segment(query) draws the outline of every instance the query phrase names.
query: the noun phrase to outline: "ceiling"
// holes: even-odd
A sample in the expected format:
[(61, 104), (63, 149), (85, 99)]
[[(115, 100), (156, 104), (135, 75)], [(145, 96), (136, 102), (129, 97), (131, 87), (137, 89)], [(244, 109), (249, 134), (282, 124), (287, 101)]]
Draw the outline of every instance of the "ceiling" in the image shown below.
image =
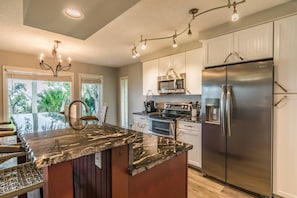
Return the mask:
[[(19, 0), (0, 0), (0, 50), (12, 51), (36, 55), (37, 60), (41, 52), (50, 58), (54, 40), (59, 40), (63, 42), (58, 49), (62, 56), (70, 56), (75, 63), (75, 61), (99, 65), (114, 67), (118, 67), (138, 62), (140, 58), (134, 59), (131, 56), (131, 49), (140, 39), (140, 34), (147, 38), (169, 36), (173, 35), (175, 30), (179, 31), (186, 28), (191, 16), (188, 12), (191, 8), (197, 8), (201, 11), (226, 4), (228, 0), (145, 0), (135, 1), (122, 9), (114, 10), (117, 13), (106, 12), (103, 6), (91, 4), (96, 11), (95, 18), (91, 19), (102, 25), (88, 35), (81, 39), (69, 34), (59, 34), (57, 30), (48, 31), (47, 25), (58, 22), (60, 26), (66, 25), (67, 21), (62, 20), (58, 18), (52, 18), (51, 22), (43, 24), (43, 29), (29, 26), (23, 24), (23, 1)], [(190, 37), (185, 34), (177, 38), (178, 44), (187, 43), (197, 40), (199, 31), (230, 21), (232, 9), (223, 8), (197, 17), (193, 22), (191, 27), (193, 35)], [(255, 13), (289, 1), (290, 0), (246, 0), (245, 3), (238, 5), (237, 10), (241, 17), (247, 16)], [(158, 41), (152, 41), (148, 43), (148, 48), (144, 51), (139, 51), (143, 56), (171, 46), (172, 40), (167, 39)], [(57, 6), (52, 5), (40, 4), (39, 12), (37, 16), (48, 15), (56, 7), (61, 7), (62, 2), (90, 2), (81, 0), (71, 1), (59, 1), (45, 1)], [(105, 13), (110, 13), (111, 17), (107, 21)], [(57, 15), (62, 15), (62, 11), (58, 11)], [(115, 2), (115, 8), (120, 7)], [(84, 25), (92, 22), (83, 22)], [(116, 2), (125, 2), (121, 0)]]

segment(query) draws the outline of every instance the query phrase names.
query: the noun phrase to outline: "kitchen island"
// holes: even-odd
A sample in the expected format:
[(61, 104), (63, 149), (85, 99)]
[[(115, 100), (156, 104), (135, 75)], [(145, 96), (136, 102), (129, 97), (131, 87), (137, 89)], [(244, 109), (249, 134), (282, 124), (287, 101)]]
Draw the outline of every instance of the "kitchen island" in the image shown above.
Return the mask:
[(37, 168), (43, 170), (43, 178), (44, 182), (43, 191), (44, 197), (111, 197), (115, 198), (158, 197), (187, 197), (187, 151), (192, 149), (192, 145), (187, 144), (168, 138), (149, 135), (107, 124), (99, 125), (95, 124), (91, 124), (83, 130), (74, 130), (68, 127), (63, 115), (55, 114), (32, 114), (25, 116), (15, 116), (13, 119), (17, 127), (19, 138), (25, 143), (29, 153), (29, 158), (33, 161)]

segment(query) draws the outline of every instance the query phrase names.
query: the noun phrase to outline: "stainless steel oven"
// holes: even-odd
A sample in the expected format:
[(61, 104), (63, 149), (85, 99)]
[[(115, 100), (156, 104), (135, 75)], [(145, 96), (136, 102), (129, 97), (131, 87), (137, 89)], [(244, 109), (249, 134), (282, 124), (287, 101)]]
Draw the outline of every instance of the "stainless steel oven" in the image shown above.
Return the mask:
[(148, 120), (149, 122), (148, 127), (149, 125), (149, 133), (154, 134), (159, 136), (163, 136), (168, 137), (175, 138), (176, 131), (175, 133), (176, 127), (176, 123), (175, 119), (154, 118), (152, 118), (151, 116)]

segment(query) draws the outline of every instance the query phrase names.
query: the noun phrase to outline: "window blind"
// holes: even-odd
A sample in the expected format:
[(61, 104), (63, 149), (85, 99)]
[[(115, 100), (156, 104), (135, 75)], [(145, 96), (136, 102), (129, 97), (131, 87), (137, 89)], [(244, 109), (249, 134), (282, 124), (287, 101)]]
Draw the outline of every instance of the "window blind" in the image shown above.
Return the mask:
[(6, 69), (5, 67), (4, 71), (6, 76), (6, 78), (15, 79), (34, 80), (47, 81), (66, 82), (72, 82), (73, 74), (70, 74), (70, 73), (67, 75), (64, 74), (57, 77), (52, 76), (50, 73), (45, 73), (29, 71), (25, 71), (10, 69)]

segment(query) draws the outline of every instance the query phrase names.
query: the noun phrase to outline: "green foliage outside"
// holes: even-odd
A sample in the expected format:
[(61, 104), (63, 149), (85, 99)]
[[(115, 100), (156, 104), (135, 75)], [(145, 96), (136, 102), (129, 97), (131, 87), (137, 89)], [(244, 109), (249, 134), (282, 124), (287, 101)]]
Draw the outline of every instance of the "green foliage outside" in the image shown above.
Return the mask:
[[(10, 114), (32, 113), (32, 106), (37, 105), (37, 112), (59, 112), (64, 110), (64, 105), (70, 104), (70, 83), (64, 82), (47, 82), (37, 81), (37, 84), (46, 83), (45, 89), (39, 93), (35, 93), (32, 90), (32, 94), (29, 94), (26, 86), (31, 83), (23, 82), (25, 83), (18, 82), (10, 85), (9, 94), (9, 98)], [(99, 92), (100, 84), (94, 84), (82, 83), (82, 100), (85, 101), (89, 109), (88, 114), (93, 115), (97, 115), (98, 110), (100, 102)], [(34, 96), (36, 99), (37, 97), (37, 101), (32, 100), (33, 94), (38, 94)], [(84, 116), (87, 113), (83, 112)], [(36, 102), (37, 104), (32, 104)]]
[[(99, 84), (82, 84), (82, 100), (86, 102), (87, 105), (89, 110), (88, 114), (92, 115), (96, 115), (98, 111), (99, 105)], [(86, 114), (85, 112), (82, 114)]]
[[(42, 92), (38, 93), (33, 91), (29, 93), (27, 85), (28, 86), (33, 84), (26, 81), (22, 82), (17, 82), (10, 85), (9, 87), (12, 87), (8, 90), (9, 108), (10, 114), (32, 113), (32, 106), (37, 105), (37, 112), (56, 112), (63, 111), (64, 105), (70, 103), (70, 83), (64, 82), (47, 82), (37, 81), (38, 85), (46, 84)], [(37, 101), (32, 100), (33, 97), (37, 97)], [(31, 88), (33, 87), (28, 87)]]
[(12, 85), (12, 89), (9, 89), (8, 93), (9, 99), (9, 105), (10, 109), (9, 110), (11, 114), (27, 113), (31, 113), (32, 112), (31, 103), (31, 99), (29, 95), (27, 94), (27, 90), (24, 83), (15, 83), (13, 87)]
[(70, 83), (58, 83), (48, 82), (48, 88), (43, 90), (41, 93), (37, 94), (38, 98), (37, 103), (38, 112), (56, 112), (63, 111), (63, 108), (65, 104), (69, 104), (70, 100)]

